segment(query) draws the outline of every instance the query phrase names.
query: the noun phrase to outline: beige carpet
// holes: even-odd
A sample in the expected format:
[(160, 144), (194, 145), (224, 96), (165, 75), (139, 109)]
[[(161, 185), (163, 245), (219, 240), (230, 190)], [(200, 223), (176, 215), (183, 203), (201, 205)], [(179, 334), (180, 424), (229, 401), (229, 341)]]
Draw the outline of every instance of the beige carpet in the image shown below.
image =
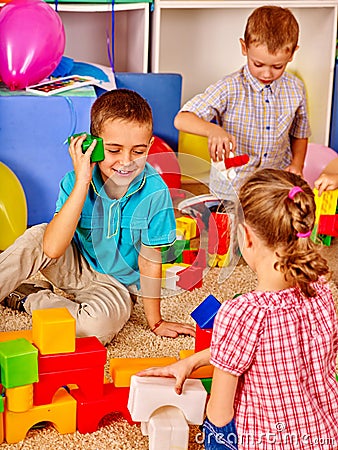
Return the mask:
[[(13, 445), (1, 444), (0, 449), (44, 450), (75, 449), (101, 450), (148, 449), (148, 438), (142, 436), (139, 425), (130, 426), (119, 414), (112, 414), (105, 417), (99, 430), (95, 433), (83, 435), (77, 432), (73, 434), (60, 435), (51, 425), (41, 430), (30, 430), (25, 440)], [(131, 319), (114, 341), (107, 347), (108, 353), (108, 360), (112, 357), (141, 357), (178, 356), (179, 349), (192, 349), (195, 345), (192, 337), (180, 337), (176, 340), (158, 337), (152, 334), (146, 325), (145, 319), (141, 305), (136, 304)], [(231, 298), (237, 293), (246, 292), (255, 287), (255, 277), (251, 270), (243, 262), (236, 267), (231, 277), (221, 284), (218, 281), (221, 269), (211, 269), (207, 274), (202, 288), (166, 298), (163, 302), (163, 314), (165, 318), (194, 323), (189, 314), (207, 295), (212, 294), (221, 301)], [(0, 305), (0, 331), (27, 329), (31, 327), (31, 321), (29, 316), (23, 313), (16, 313)], [(338, 311), (338, 240), (336, 239), (331, 247), (324, 248), (323, 252), (329, 261), (333, 275), (331, 284)], [(190, 450), (202, 449), (204, 447), (196, 442), (199, 431), (198, 426), (190, 426)]]

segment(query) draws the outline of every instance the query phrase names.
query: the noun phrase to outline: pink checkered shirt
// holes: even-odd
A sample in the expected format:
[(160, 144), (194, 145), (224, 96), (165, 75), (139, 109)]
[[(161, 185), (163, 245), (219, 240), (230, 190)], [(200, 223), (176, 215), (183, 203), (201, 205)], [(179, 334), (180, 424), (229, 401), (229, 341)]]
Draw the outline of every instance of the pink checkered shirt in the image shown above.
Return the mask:
[(211, 349), (211, 363), (218, 368), (231, 373), (239, 377), (235, 401), (235, 417), (239, 438), (239, 449), (261, 450), (334, 449), (338, 448), (338, 383), (335, 379), (336, 358), (338, 351), (338, 323), (331, 292), (326, 284), (314, 283), (317, 297), (305, 299), (297, 287), (277, 292), (262, 292), (254, 291), (223, 303), (215, 319)]

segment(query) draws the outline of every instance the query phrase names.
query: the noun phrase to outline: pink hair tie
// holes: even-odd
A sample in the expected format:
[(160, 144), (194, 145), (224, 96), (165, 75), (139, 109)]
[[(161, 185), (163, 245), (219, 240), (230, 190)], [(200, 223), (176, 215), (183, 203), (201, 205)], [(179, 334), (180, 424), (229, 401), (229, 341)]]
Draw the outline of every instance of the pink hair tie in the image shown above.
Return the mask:
[(297, 232), (299, 233), (297, 233), (297, 237), (302, 238), (307, 238), (311, 236), (312, 231), (310, 230), (304, 233)]
[(300, 192), (304, 192), (303, 189), (298, 186), (293, 186), (295, 187), (291, 188), (288, 194), (288, 198), (292, 200), (294, 200), (295, 195)]

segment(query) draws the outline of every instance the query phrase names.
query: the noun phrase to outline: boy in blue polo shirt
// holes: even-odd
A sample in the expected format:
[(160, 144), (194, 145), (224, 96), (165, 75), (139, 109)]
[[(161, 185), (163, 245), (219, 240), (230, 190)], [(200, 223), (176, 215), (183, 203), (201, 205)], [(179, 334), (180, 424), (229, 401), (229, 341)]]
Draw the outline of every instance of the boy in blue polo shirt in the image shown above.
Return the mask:
[[(181, 334), (195, 335), (192, 325), (166, 321), (162, 319), (160, 307), (161, 285), (161, 256), (158, 247), (174, 243), (176, 235), (175, 219), (169, 191), (159, 174), (146, 162), (147, 154), (152, 142), (152, 114), (148, 103), (135, 92), (123, 89), (106, 92), (94, 102), (91, 112), (91, 134), (103, 138), (105, 159), (95, 164), (89, 159), (96, 144), (95, 140), (86, 152), (82, 154), (82, 145), (86, 135), (72, 137), (69, 148), (74, 168), (62, 179), (54, 217), (49, 224), (38, 225), (29, 229), (10, 247), (0, 255), (0, 297), (7, 306), (30, 313), (37, 309), (66, 307), (76, 320), (77, 336), (95, 335), (106, 345), (124, 326), (131, 314), (133, 293), (140, 289), (146, 317), (151, 330), (157, 335), (175, 337)], [(20, 284), (39, 270), (51, 283), (71, 295), (71, 299), (56, 294), (48, 283)]]

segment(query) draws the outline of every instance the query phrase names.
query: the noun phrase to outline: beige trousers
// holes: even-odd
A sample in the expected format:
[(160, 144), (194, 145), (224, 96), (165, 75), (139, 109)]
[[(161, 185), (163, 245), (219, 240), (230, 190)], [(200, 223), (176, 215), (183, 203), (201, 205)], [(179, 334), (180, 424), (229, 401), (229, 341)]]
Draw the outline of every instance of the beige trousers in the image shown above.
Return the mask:
[(104, 344), (109, 343), (112, 339), (123, 327), (130, 317), (132, 306), (131, 298), (127, 288), (111, 276), (97, 272), (90, 266), (74, 244), (70, 245), (63, 256), (53, 260), (43, 253), (43, 236), (47, 224), (42, 224), (30, 228), (0, 255), (0, 302), (20, 284), (24, 281), (40, 271), (52, 284), (71, 295), (73, 299), (68, 299), (49, 290), (43, 290), (28, 296), (25, 303), (25, 310), (31, 314), (34, 309), (58, 308), (65, 307), (76, 320), (76, 337), (95, 336)]

